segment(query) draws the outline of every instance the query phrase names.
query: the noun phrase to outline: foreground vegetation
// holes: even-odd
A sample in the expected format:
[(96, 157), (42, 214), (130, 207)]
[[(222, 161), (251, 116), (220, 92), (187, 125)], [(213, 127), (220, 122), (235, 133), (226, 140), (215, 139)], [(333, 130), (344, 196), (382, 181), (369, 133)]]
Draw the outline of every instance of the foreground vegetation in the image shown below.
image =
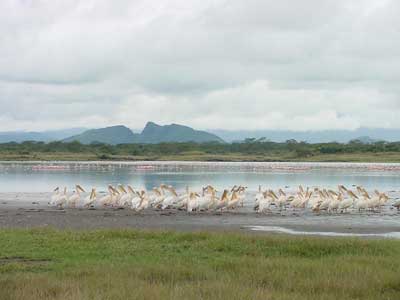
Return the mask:
[(261, 140), (250, 140), (240, 143), (225, 144), (219, 143), (172, 143), (150, 144), (126, 144), (116, 145), (98, 144), (84, 145), (77, 142), (68, 143), (56, 142), (49, 143), (37, 142), (12, 143), (0, 144), (0, 160), (167, 160), (220, 161), (343, 161), (348, 162), (352, 161), (361, 162), (400, 162), (400, 142), (393, 143), (381, 142), (366, 144), (357, 141), (353, 141), (347, 144), (333, 143), (310, 144), (293, 140), (282, 143), (277, 143)]
[(400, 299), (400, 241), (390, 240), (369, 240), (274, 236), (265, 237), (230, 233), (187, 233), (122, 230), (78, 231), (61, 231), (45, 229), (2, 229), (0, 233), (0, 299), (231, 299)]

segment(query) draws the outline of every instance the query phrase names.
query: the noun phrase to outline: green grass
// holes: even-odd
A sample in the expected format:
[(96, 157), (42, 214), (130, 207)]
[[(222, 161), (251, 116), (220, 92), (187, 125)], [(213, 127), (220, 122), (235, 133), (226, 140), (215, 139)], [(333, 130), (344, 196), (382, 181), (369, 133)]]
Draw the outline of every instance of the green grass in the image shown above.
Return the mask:
[(121, 230), (79, 231), (62, 231), (46, 229), (2, 229), (0, 233), (0, 299), (230, 299), (400, 299), (400, 241), (390, 240), (370, 240), (276, 236), (265, 237), (233, 233), (187, 233)]
[(53, 152), (44, 153), (40, 152), (27, 154), (9, 153), (0, 153), (0, 161), (27, 161), (31, 160), (46, 161), (96, 161), (100, 160), (117, 161), (182, 161), (247, 161), (263, 161), (308, 162), (396, 162), (400, 162), (400, 152), (354, 153), (320, 154), (304, 157), (298, 157), (293, 153), (270, 153), (263, 155), (234, 153), (224, 154), (209, 154), (198, 151), (194, 151), (173, 155), (151, 155), (147, 156), (139, 155), (135, 156), (131, 155), (106, 155), (106, 158), (100, 156), (92, 153)]

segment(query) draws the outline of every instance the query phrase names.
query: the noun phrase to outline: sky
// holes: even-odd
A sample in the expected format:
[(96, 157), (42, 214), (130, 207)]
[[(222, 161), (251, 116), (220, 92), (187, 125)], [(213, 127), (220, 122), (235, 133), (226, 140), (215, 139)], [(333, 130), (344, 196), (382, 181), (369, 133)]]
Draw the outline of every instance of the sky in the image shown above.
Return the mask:
[(260, 129), (309, 130), (373, 128), (400, 128), (400, 1), (396, 0), (223, 0), (117, 0), (0, 0), (0, 131), (58, 129), (76, 127), (92, 128), (122, 124), (134, 129), (140, 129), (150, 120), (161, 124), (178, 123), (201, 129), (255, 130)]

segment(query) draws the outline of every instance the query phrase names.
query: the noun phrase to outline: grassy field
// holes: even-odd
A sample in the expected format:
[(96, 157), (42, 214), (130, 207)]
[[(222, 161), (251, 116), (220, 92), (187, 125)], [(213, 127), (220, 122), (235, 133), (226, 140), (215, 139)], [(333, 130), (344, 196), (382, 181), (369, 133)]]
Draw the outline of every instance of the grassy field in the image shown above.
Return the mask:
[(275, 236), (265, 237), (232, 233), (187, 233), (121, 230), (83, 231), (60, 231), (48, 229), (2, 229), (0, 233), (0, 299), (217, 299), (378, 299), (400, 299), (400, 241), (390, 240), (368, 240)]
[(283, 161), (288, 162), (292, 161), (307, 162), (400, 162), (400, 152), (356, 153), (326, 154), (320, 154), (307, 157), (297, 157), (293, 154), (289, 153), (282, 154), (276, 153), (265, 155), (246, 155), (238, 153), (224, 154), (211, 154), (194, 152), (189, 152), (176, 155), (156, 155), (144, 156), (122, 155), (109, 155), (105, 158), (92, 153), (87, 153), (49, 152), (47, 153), (32, 153), (28, 154), (8, 153), (0, 153), (0, 161), (27, 161), (31, 160), (44, 161), (97, 161), (101, 160), (118, 161), (240, 161)]

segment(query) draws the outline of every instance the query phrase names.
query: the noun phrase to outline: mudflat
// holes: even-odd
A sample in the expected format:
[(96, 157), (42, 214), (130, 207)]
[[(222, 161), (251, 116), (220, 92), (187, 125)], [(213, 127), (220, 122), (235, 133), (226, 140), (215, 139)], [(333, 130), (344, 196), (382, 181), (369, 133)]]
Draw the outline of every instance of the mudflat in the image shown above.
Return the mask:
[(0, 228), (53, 227), (63, 229), (92, 229), (115, 228), (160, 229), (186, 231), (243, 231), (270, 234), (274, 232), (285, 232), (285, 228), (290, 233), (331, 234), (378, 235), (384, 235), (390, 233), (400, 234), (400, 213), (388, 207), (379, 212), (355, 212), (331, 214), (323, 212), (319, 214), (315, 214), (309, 211), (298, 211), (288, 210), (280, 212), (275, 210), (264, 214), (258, 214), (252, 211), (250, 204), (231, 212), (196, 212), (190, 213), (173, 209), (169, 210), (161, 210), (151, 209), (138, 213), (130, 209), (98, 208), (91, 209), (73, 208), (58, 209), (47, 205), (50, 194), (46, 193), (0, 193)]

